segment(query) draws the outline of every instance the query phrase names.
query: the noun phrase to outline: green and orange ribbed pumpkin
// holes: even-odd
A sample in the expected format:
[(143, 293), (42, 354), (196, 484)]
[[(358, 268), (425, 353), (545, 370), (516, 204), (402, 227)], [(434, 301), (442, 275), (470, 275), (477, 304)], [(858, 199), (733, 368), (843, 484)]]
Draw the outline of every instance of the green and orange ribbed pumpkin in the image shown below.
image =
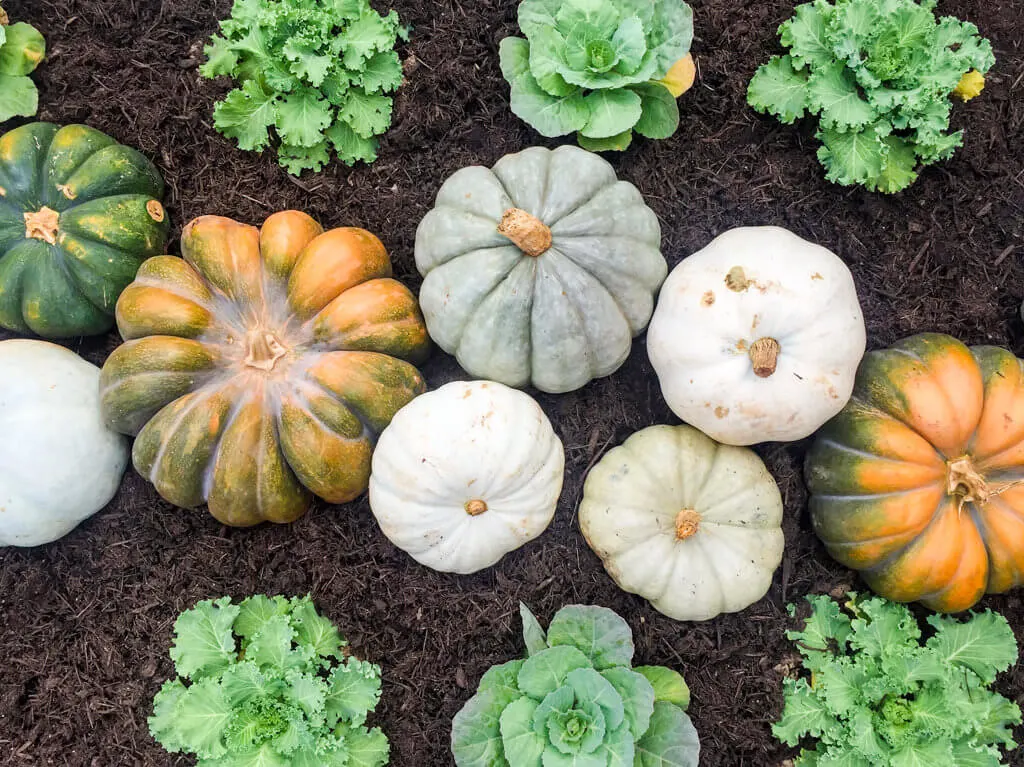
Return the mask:
[(247, 526), (264, 521), (290, 523), (308, 510), (313, 494), (335, 504), (351, 500), (367, 488), (373, 443), (397, 410), (425, 390), (424, 380), (413, 364), (425, 358), (429, 342), (417, 302), (408, 289), (391, 277), (391, 264), (383, 244), (362, 228), (338, 228), (326, 232), (307, 214), (289, 210), (271, 215), (260, 229), (217, 216), (203, 216), (186, 225), (181, 240), (183, 258), (159, 256), (147, 260), (117, 302), (116, 320), (125, 343), (108, 358), (101, 375), (101, 402), (106, 423), (116, 430), (137, 436), (132, 453), (135, 467), (167, 501), (186, 508), (208, 503), (211, 514), (226, 525)]
[(867, 353), (858, 371), (853, 397), (843, 411), (823, 427), (809, 454), (806, 469), (813, 526), (834, 559), (859, 571), (870, 587), (883, 596), (901, 602), (918, 601), (940, 612), (956, 612), (970, 608), (987, 593), (1002, 593), (1024, 582), (1024, 363), (1007, 350), (988, 346), (969, 348), (950, 335), (924, 334), (905, 339), (889, 349)]

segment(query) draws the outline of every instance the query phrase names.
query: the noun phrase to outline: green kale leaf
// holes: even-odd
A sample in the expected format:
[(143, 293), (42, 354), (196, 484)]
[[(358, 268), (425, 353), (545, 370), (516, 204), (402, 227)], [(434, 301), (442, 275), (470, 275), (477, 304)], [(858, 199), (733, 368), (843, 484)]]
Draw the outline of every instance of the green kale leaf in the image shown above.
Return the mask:
[(501, 70), (511, 87), (511, 110), (544, 136), (553, 137), (576, 132), (580, 146), (596, 151), (625, 149), (631, 143), (633, 130), (649, 138), (667, 138), (675, 132), (680, 121), (676, 101), (665, 85), (659, 82), (689, 51), (693, 30), (691, 7), (677, 0), (524, 0), (518, 8), (519, 26), (526, 38), (508, 37), (500, 42)]
[(18, 115), (28, 117), (35, 115), (38, 109), (38, 92), (34, 83), (28, 76), (44, 60), (46, 48), (43, 36), (35, 27), (23, 22), (8, 25), (7, 13), (0, 7), (0, 123)]
[(527, 658), (494, 666), (483, 675), (477, 692), (455, 716), (452, 729), (452, 751), (458, 767), (697, 767), (700, 748), (696, 730), (685, 712), (690, 693), (681, 675), (667, 668), (654, 666), (631, 668), (634, 649), (631, 631), (623, 619), (607, 608), (575, 605), (564, 607), (555, 614), (546, 633), (526, 606), (520, 605)]
[(979, 94), (984, 84), (984, 74), (995, 64), (990, 43), (979, 35), (976, 26), (951, 17), (935, 18), (935, 0), (816, 0), (797, 6), (793, 17), (779, 27), (780, 43), (789, 50), (760, 67), (749, 84), (747, 102), (758, 112), (773, 115), (788, 125), (808, 114), (818, 117), (819, 158), (830, 181), (843, 185), (864, 185), (868, 190), (893, 193), (904, 189), (917, 179), (920, 167), (949, 157), (962, 142), (962, 132), (948, 132), (953, 94), (965, 101)]
[(390, 745), (382, 731), (365, 727), (366, 718), (380, 699), (380, 668), (345, 654), (345, 641), (331, 622), (318, 614), (309, 597), (291, 599), (256, 595), (234, 605), (229, 597), (200, 603), (180, 615), (175, 624), (175, 639), (170, 652), (179, 676), (164, 683), (154, 701), (154, 711), (148, 722), (152, 735), (171, 753), (194, 753), (203, 767), (235, 767), (239, 765), (273, 765), (277, 767), (380, 767), (388, 763)]
[(960, 620), (947, 616), (929, 616), (930, 634), (922, 644), (923, 631), (907, 607), (878, 597), (862, 598), (852, 593), (844, 608), (827, 596), (808, 596), (812, 611), (802, 630), (786, 632), (799, 650), (809, 677), (783, 680), (785, 707), (780, 721), (773, 726), (774, 736), (791, 747), (813, 738), (818, 743), (802, 750), (795, 762), (796, 767), (830, 764), (872, 767), (903, 767), (910, 765), (997, 766), (1002, 764), (999, 748), (1016, 749), (1010, 728), (1022, 722), (1020, 707), (989, 689), (997, 674), (1015, 663), (1018, 652), (1015, 636), (1003, 616), (987, 611)]
[(329, 161), (332, 148), (345, 165), (376, 160), (379, 136), (391, 126), (392, 95), (401, 85), (403, 76), (401, 62), (394, 48), (398, 39), (408, 39), (408, 30), (400, 24), (396, 11), (381, 16), (364, 0), (235, 0), (230, 18), (221, 21), (220, 31), (205, 48), (207, 60), (200, 70), (205, 77), (231, 76), (239, 85), (214, 107), (214, 126), (225, 136), (235, 139), (242, 150), (259, 151), (275, 144), (280, 164), (295, 176), (306, 170), (320, 171)]

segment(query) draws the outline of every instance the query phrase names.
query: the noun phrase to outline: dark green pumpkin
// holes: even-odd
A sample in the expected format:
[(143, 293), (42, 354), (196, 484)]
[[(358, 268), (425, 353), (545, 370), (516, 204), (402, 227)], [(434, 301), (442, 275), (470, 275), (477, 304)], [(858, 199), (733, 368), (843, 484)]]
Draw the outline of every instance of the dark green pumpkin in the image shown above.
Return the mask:
[(97, 334), (112, 328), (115, 302), (145, 259), (163, 252), (170, 224), (161, 202), (164, 185), (159, 172), (144, 155), (85, 125), (59, 126), (44, 122), (30, 123), (0, 136), (0, 327), (50, 338)]

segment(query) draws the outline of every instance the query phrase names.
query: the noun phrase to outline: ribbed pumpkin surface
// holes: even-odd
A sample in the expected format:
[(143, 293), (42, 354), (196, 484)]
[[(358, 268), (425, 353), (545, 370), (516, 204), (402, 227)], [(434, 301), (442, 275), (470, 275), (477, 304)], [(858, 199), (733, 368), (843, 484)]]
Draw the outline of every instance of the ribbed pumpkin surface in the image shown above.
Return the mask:
[(140, 153), (85, 125), (60, 126), (39, 122), (23, 126), (0, 136), (0, 327), (50, 338), (103, 333), (114, 324), (114, 306), (122, 290), (131, 282), (143, 260), (164, 251), (169, 223), (161, 201), (164, 184), (154, 165)]
[(117, 303), (117, 324), (126, 342), (109, 357), (101, 376), (102, 409), (110, 427), (137, 436), (132, 454), (135, 466), (169, 502), (188, 508), (207, 502), (211, 513), (225, 524), (244, 526), (264, 521), (289, 522), (304, 514), (314, 494), (336, 504), (353, 499), (367, 487), (372, 445), (397, 410), (426, 388), (413, 362), (426, 357), (427, 334), (414, 296), (391, 276), (391, 263), (377, 237), (361, 229), (341, 228), (326, 232), (306, 214), (288, 210), (271, 216), (260, 229), (220, 217), (203, 216), (184, 227), (181, 259), (165, 255), (148, 260)]
[(969, 348), (948, 335), (924, 334), (905, 339), (890, 349), (868, 353), (858, 371), (853, 397), (844, 410), (823, 428), (807, 458), (806, 475), (812, 494), (810, 507), (814, 526), (833, 558), (859, 571), (874, 591), (899, 602), (919, 601), (937, 611), (956, 612), (972, 607), (985, 593), (1001, 593), (1024, 582), (1024, 369), (1020, 360), (1007, 350), (986, 346)]

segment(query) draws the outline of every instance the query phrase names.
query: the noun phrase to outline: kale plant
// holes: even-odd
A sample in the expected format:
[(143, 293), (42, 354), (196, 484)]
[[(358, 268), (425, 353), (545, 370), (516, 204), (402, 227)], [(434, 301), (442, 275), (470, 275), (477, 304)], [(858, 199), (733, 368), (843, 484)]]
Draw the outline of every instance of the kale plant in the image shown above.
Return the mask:
[(809, 113), (818, 117), (819, 158), (830, 181), (844, 185), (862, 184), (870, 190), (892, 193), (906, 188), (917, 178), (920, 166), (949, 158), (962, 143), (962, 131), (948, 132), (953, 94), (966, 101), (982, 91), (984, 75), (995, 62), (991, 47), (974, 25), (947, 16), (937, 20), (933, 12), (935, 0), (816, 0), (796, 7), (794, 17), (781, 25), (778, 32), (788, 54), (774, 57), (759, 69), (749, 84), (748, 103), (761, 113), (770, 113), (789, 124)]
[(545, 136), (552, 137), (576, 132), (581, 147), (593, 150), (626, 149), (634, 131), (653, 139), (669, 138), (679, 125), (678, 107), (669, 85), (659, 82), (689, 51), (693, 29), (691, 8), (681, 0), (523, 0), (518, 9), (519, 26), (526, 38), (506, 37), (500, 44), (501, 70), (511, 86), (511, 110)]
[(38, 111), (38, 92), (35, 85), (28, 75), (35, 70), (45, 56), (45, 41), (42, 35), (35, 27), (23, 22), (9, 24), (8, 14), (0, 6), (0, 123), (16, 116), (31, 117)]
[(997, 673), (1010, 667), (1017, 660), (1017, 644), (1005, 618), (988, 610), (961, 621), (948, 616), (932, 615), (926, 619), (933, 632), (922, 644), (922, 628), (906, 606), (877, 597), (863, 598), (851, 592), (844, 610), (828, 596), (808, 596), (812, 611), (803, 630), (786, 632), (796, 644), (810, 677), (784, 680), (785, 706), (781, 720), (772, 727), (776, 737), (793, 747), (806, 737), (818, 739), (813, 748), (803, 750), (795, 762), (797, 767), (840, 765), (848, 767), (997, 767), (1002, 764), (998, 746), (1016, 748), (1010, 727), (1021, 722), (1021, 710), (1014, 703), (989, 689)]
[(229, 597), (201, 602), (180, 615), (175, 624), (175, 640), (170, 652), (180, 678), (166, 681), (154, 700), (154, 714), (149, 719), (150, 732), (168, 751), (195, 753), (199, 767), (379, 767), (388, 763), (389, 743), (380, 728), (368, 729), (363, 723), (380, 698), (380, 671), (378, 666), (346, 655), (345, 642), (331, 622), (318, 614), (309, 597), (291, 599), (258, 595), (233, 605)]
[(278, 162), (295, 176), (307, 169), (318, 171), (329, 162), (331, 147), (343, 163), (372, 162), (377, 158), (378, 139), (391, 124), (392, 96), (402, 82), (402, 66), (394, 47), (398, 38), (409, 39), (394, 10), (386, 16), (379, 15), (366, 0), (235, 0), (230, 18), (221, 22), (220, 31), (204, 49), (208, 60), (199, 70), (205, 77), (232, 76), (240, 85), (214, 107), (214, 126), (245, 150), (262, 150), (271, 143), (271, 128), (279, 139)]
[(653, 766), (697, 767), (700, 747), (697, 734), (685, 710), (689, 702), (689, 690), (680, 674), (662, 666), (631, 667), (634, 650), (630, 628), (615, 612), (601, 607), (573, 605), (562, 608), (554, 615), (546, 634), (527, 607), (520, 605), (527, 658), (494, 666), (483, 675), (477, 692), (453, 718), (452, 749), (457, 767), (614, 767)]

